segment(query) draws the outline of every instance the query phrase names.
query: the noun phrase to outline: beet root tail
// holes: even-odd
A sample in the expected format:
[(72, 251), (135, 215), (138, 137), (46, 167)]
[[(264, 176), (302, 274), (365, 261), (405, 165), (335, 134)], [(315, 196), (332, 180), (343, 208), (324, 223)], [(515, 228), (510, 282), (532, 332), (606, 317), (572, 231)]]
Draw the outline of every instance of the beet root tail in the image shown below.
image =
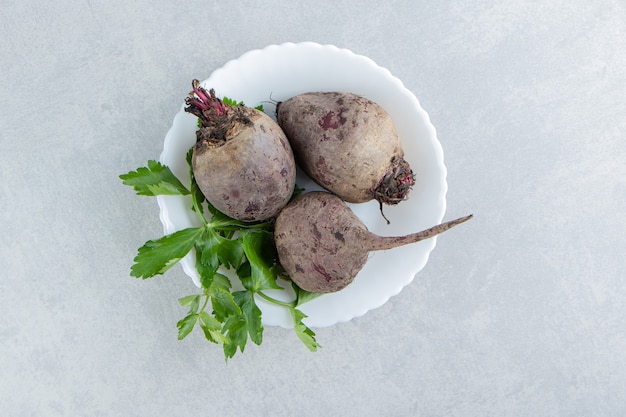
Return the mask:
[(417, 242), (431, 238), (471, 219), (474, 216), (472, 214), (450, 221), (437, 225), (425, 230), (404, 236), (394, 237), (387, 237), (377, 236), (372, 234), (368, 247), (368, 251), (375, 251), (393, 249), (393, 248)]

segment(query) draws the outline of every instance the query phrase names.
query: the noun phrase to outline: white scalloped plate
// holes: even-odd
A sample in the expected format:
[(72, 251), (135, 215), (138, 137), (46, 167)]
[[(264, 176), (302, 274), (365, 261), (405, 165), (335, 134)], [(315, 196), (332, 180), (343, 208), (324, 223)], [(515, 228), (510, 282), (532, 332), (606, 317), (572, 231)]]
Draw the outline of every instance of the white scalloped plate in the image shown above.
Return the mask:
[[(356, 93), (377, 102), (390, 113), (398, 130), (405, 152), (405, 157), (416, 173), (416, 183), (408, 200), (394, 207), (385, 206), (385, 215), (392, 221), (389, 226), (381, 216), (377, 202), (352, 204), (351, 208), (370, 230), (381, 235), (400, 235), (425, 229), (441, 222), (445, 213), (447, 184), (442, 148), (427, 114), (421, 107), (417, 99), (397, 78), (368, 58), (334, 46), (307, 42), (298, 44), (286, 43), (248, 52), (213, 72), (202, 84), (207, 88), (214, 88), (218, 96), (224, 96), (243, 101), (251, 107), (263, 103), (266, 112), (273, 117), (275, 108), (271, 101), (282, 101), (298, 94), (310, 91), (339, 91)], [(324, 327), (351, 320), (381, 306), (391, 297), (399, 293), (425, 265), (437, 241), (433, 239), (383, 252), (373, 253), (353, 283), (340, 292), (322, 296), (301, 306), (301, 310), (309, 317), (305, 321), (311, 327)], [(185, 154), (195, 142), (196, 117), (184, 112), (183, 105), (165, 139), (160, 161), (170, 167), (183, 183), (188, 183), (189, 175)], [(186, 227), (199, 225), (188, 198), (175, 196), (159, 196), (160, 216), (166, 234)], [(291, 318), (286, 310), (258, 299), (258, 304), (262, 311), (264, 324), (292, 328)], [(199, 286), (194, 254), (190, 254), (181, 261), (184, 272)], [(320, 188), (300, 173), (297, 184), (309, 191)], [(290, 299), (293, 294), (287, 283), (281, 283), (288, 288), (284, 291), (272, 291), (271, 295), (284, 300)], [(181, 95), (181, 101), (187, 95), (185, 90)]]

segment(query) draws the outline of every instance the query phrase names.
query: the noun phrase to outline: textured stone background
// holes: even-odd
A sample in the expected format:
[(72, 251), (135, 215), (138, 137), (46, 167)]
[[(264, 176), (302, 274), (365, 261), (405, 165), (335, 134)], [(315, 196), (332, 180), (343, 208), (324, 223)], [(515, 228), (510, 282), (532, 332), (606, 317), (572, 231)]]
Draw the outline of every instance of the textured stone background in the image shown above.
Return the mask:
[[(195, 1), (2, 1), (0, 21), (0, 408), (6, 416), (538, 416), (626, 416), (626, 218), (626, 6), (622, 0), (478, 1), (289, 2), (269, 1), (207, 2)], [(288, 330), (267, 327), (262, 347), (252, 346), (225, 366), (220, 349), (207, 344), (198, 333), (178, 343), (175, 324), (184, 312), (175, 300), (195, 289), (178, 266), (161, 278), (145, 282), (130, 278), (127, 271), (138, 246), (162, 233), (155, 200), (138, 198), (116, 177), (160, 155), (162, 142), (192, 78), (205, 78), (228, 60), (269, 44), (307, 40), (333, 44), (370, 57), (403, 81), (415, 93), (437, 129), (448, 169), (448, 210), (450, 215), (474, 212), (474, 220), (438, 242), (429, 262), (412, 284), (380, 308), (350, 322), (317, 331), (322, 350), (311, 355)]]

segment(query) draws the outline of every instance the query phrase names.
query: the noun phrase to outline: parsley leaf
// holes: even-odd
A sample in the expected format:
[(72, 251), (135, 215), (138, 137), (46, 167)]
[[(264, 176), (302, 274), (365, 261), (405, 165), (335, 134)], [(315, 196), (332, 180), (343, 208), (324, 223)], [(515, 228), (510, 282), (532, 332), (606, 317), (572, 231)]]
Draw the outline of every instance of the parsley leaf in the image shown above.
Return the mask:
[[(194, 246), (196, 254), (196, 261), (195, 265), (200, 277), (200, 283), (202, 288), (206, 289), (210, 289), (213, 284), (215, 276), (220, 265), (206, 265), (206, 257), (203, 253), (204, 249), (202, 245), (197, 242), (195, 246)], [(208, 259), (211, 259), (210, 255)], [(227, 290), (230, 286), (226, 288)]]
[(128, 173), (120, 175), (119, 178), (123, 180), (123, 184), (128, 185), (133, 187), (138, 195), (150, 196), (163, 195), (185, 195), (189, 194), (189, 190), (181, 183), (168, 167), (155, 160), (150, 160), (147, 167), (142, 167)]
[(254, 298), (254, 294), (250, 291), (238, 291), (234, 293), (235, 302), (240, 306), (244, 318), (245, 318), (247, 330), (251, 340), (259, 346), (262, 342), (263, 327), (262, 322), (262, 315), (261, 311), (256, 304)]
[(181, 320), (177, 322), (178, 334), (178, 339), (181, 340), (187, 336), (193, 329), (198, 319), (198, 314), (194, 313), (190, 313)]
[(322, 293), (318, 293), (306, 291), (299, 287), (292, 281), (292, 287), (296, 295), (296, 307), (297, 307), (322, 295)]
[(238, 239), (228, 239), (221, 235), (213, 229), (206, 229), (196, 244), (201, 247), (201, 262), (207, 266), (223, 265), (227, 268), (237, 268), (241, 263), (243, 259), (244, 251), (242, 244)]
[[(315, 339), (315, 333), (303, 323), (305, 315), (296, 307), (320, 295), (304, 291), (292, 283), (296, 296), (294, 300), (287, 302), (272, 298), (262, 291), (270, 289), (284, 289), (277, 285), (277, 278), (285, 273), (279, 264), (273, 237), (273, 221), (255, 222), (243, 222), (229, 217), (215, 208), (205, 197), (195, 181), (192, 164), (193, 146), (186, 155), (190, 177), (190, 188), (184, 187), (168, 167), (155, 160), (149, 160), (147, 166), (119, 176), (125, 185), (132, 186), (138, 195), (154, 196), (159, 195), (190, 195), (192, 209), (198, 216), (203, 226), (183, 229), (157, 239), (147, 241), (138, 251), (131, 269), (131, 276), (145, 279), (164, 273), (192, 250), (196, 253), (196, 269), (200, 276), (201, 293), (183, 297), (178, 300), (181, 306), (189, 308), (187, 314), (177, 322), (178, 339), (183, 339), (199, 326), (208, 341), (222, 345), (226, 360), (232, 358), (238, 350), (243, 352), (249, 338), (256, 345), (262, 344), (263, 334), (262, 313), (255, 301), (256, 296), (288, 309), (291, 314), (297, 336), (313, 352), (319, 347)], [(234, 271), (243, 286), (243, 290), (233, 291), (230, 280), (223, 269)], [(225, 97), (224, 103), (230, 105), (245, 105)], [(294, 196), (303, 191), (296, 185)], [(262, 105), (256, 108), (262, 111)]]
[(247, 329), (247, 324), (244, 316), (240, 314), (236, 315), (232, 315), (226, 318), (223, 327), (223, 332), (226, 337), (223, 347), (224, 353), (226, 358), (232, 358), (236, 352), (237, 348), (243, 353), (246, 345), (248, 332)]
[(299, 310), (295, 308), (290, 308), (290, 312), (292, 316), (294, 323), (294, 329), (298, 337), (305, 345), (310, 351), (314, 352), (322, 346), (317, 343), (315, 337), (315, 333), (308, 327), (304, 324), (302, 320), (307, 317), (306, 315)]
[(214, 315), (217, 320), (224, 322), (231, 316), (237, 316), (241, 315), (241, 310), (239, 306), (235, 301), (233, 294), (229, 290), (221, 288), (211, 288), (211, 299)]
[(213, 278), (211, 285), (211, 290), (216, 289), (221, 289), (227, 291), (229, 291), (232, 286), (230, 281), (228, 277), (220, 273), (216, 273)]
[(224, 336), (221, 332), (222, 324), (217, 319), (206, 312), (202, 311), (199, 315), (199, 322), (200, 326), (204, 333), (206, 339), (213, 343), (218, 343), (223, 344), (226, 342), (226, 338)]
[(269, 264), (268, 259), (276, 260), (277, 256), (273, 242), (273, 236), (270, 232), (262, 231), (245, 231), (241, 233), (241, 237), (243, 244), (243, 250), (250, 265), (249, 275), (239, 275), (243, 285), (249, 290), (255, 292), (267, 289), (281, 289), (276, 282), (276, 274), (272, 268), (273, 264)]
[(159, 239), (146, 242), (138, 251), (137, 255), (134, 259), (135, 264), (131, 268), (131, 276), (144, 279), (152, 277), (159, 274), (162, 274), (179, 261), (188, 253), (202, 234), (204, 229), (200, 227), (195, 228), (186, 228), (165, 236)]
[(184, 297), (183, 297), (178, 300), (181, 306), (189, 306), (190, 308), (190, 313), (195, 313), (198, 311), (201, 295), (195, 294), (196, 295), (192, 295)]

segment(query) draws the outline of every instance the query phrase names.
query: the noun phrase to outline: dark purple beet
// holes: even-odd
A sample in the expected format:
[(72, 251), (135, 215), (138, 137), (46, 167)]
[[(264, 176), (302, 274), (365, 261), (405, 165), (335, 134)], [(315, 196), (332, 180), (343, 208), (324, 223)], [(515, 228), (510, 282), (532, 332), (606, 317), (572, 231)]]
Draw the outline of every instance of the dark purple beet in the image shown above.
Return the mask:
[(390, 115), (378, 104), (366, 98), (350, 93), (326, 92), (310, 92), (293, 97), (277, 105), (277, 120), (290, 142), (298, 164), (315, 182), (348, 202), (359, 203), (374, 200), (387, 204), (396, 204), (406, 199), (414, 181), (414, 174), (406, 160), (395, 126)]
[(280, 263), (292, 280), (302, 289), (313, 292), (325, 293), (339, 291), (351, 283), (367, 261), (369, 252), (390, 249), (430, 238), (470, 219), (471, 215), (438, 225), (420, 232), (398, 237), (381, 237), (370, 232), (366, 227), (340, 198), (328, 192), (310, 192), (296, 198), (283, 209), (276, 220), (274, 236)]
[(220, 211), (233, 218), (244, 221), (259, 221), (275, 217), (288, 202), (293, 193), (296, 177), (296, 170), (294, 158), (290, 145), (284, 133), (274, 120), (261, 111), (244, 106), (233, 106), (227, 105), (217, 98), (213, 90), (208, 91), (201, 87), (198, 81), (193, 80), (193, 89), (186, 101), (186, 111), (195, 115), (201, 120), (201, 127), (196, 131), (197, 140), (193, 150), (192, 165), (194, 176), (200, 189), (208, 201)]

